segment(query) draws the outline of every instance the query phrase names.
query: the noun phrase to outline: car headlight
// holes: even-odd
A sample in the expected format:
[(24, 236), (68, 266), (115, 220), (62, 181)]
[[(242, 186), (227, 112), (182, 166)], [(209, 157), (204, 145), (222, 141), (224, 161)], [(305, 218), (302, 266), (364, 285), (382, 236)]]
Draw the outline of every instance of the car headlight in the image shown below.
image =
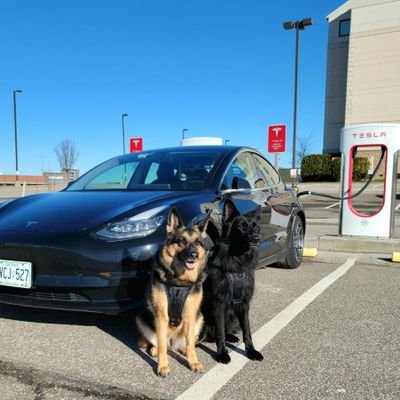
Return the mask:
[(103, 239), (112, 240), (119, 240), (139, 238), (145, 237), (155, 232), (163, 223), (166, 217), (160, 213), (168, 207), (162, 206), (150, 210), (121, 221), (111, 223), (95, 233), (95, 235)]

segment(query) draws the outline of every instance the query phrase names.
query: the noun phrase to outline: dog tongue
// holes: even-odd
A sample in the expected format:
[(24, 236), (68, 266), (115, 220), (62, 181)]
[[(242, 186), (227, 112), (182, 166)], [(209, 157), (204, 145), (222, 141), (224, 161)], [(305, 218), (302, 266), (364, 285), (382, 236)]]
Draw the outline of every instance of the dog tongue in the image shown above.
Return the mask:
[(186, 268), (190, 270), (194, 269), (195, 264), (195, 260), (187, 260), (186, 263)]

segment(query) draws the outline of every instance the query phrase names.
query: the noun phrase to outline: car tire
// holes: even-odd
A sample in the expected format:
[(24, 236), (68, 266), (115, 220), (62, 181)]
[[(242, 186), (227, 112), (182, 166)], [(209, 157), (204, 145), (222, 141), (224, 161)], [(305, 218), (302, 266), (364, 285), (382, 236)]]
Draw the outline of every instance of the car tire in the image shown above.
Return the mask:
[(288, 251), (285, 260), (280, 265), (287, 268), (292, 269), (299, 267), (302, 262), (303, 258), (304, 238), (304, 227), (303, 222), (299, 215), (295, 215), (293, 220), (288, 243)]

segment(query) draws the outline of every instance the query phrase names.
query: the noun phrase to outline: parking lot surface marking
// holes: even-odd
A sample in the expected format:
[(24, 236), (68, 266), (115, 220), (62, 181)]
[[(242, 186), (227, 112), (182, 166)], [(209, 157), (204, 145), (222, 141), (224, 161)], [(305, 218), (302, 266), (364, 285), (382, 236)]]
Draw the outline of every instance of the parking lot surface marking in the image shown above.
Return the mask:
[[(341, 277), (355, 264), (357, 257), (349, 257), (344, 264), (340, 266), (334, 271), (318, 282), (295, 300), (286, 308), (279, 313), (256, 332), (253, 336), (254, 345), (256, 349), (260, 350), (264, 347), (284, 328), (314, 300), (320, 295), (337, 280)], [(245, 355), (244, 343), (243, 343), (230, 353), (231, 361), (228, 365), (217, 364), (205, 374), (188, 389), (176, 398), (176, 400), (204, 400), (211, 399), (214, 394), (220, 389), (250, 361)]]
[(326, 207), (325, 208), (325, 209), (329, 209), (339, 205), (340, 203), (341, 202), (336, 202)]

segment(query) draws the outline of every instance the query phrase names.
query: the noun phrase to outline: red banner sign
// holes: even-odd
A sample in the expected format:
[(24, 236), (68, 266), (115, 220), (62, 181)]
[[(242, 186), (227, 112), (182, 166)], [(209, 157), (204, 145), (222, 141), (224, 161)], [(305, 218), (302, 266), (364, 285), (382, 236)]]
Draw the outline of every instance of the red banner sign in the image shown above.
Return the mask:
[(280, 153), (285, 152), (286, 140), (286, 125), (274, 125), (268, 127), (268, 152), (273, 153)]
[(130, 152), (138, 152), (143, 150), (143, 138), (130, 138)]

